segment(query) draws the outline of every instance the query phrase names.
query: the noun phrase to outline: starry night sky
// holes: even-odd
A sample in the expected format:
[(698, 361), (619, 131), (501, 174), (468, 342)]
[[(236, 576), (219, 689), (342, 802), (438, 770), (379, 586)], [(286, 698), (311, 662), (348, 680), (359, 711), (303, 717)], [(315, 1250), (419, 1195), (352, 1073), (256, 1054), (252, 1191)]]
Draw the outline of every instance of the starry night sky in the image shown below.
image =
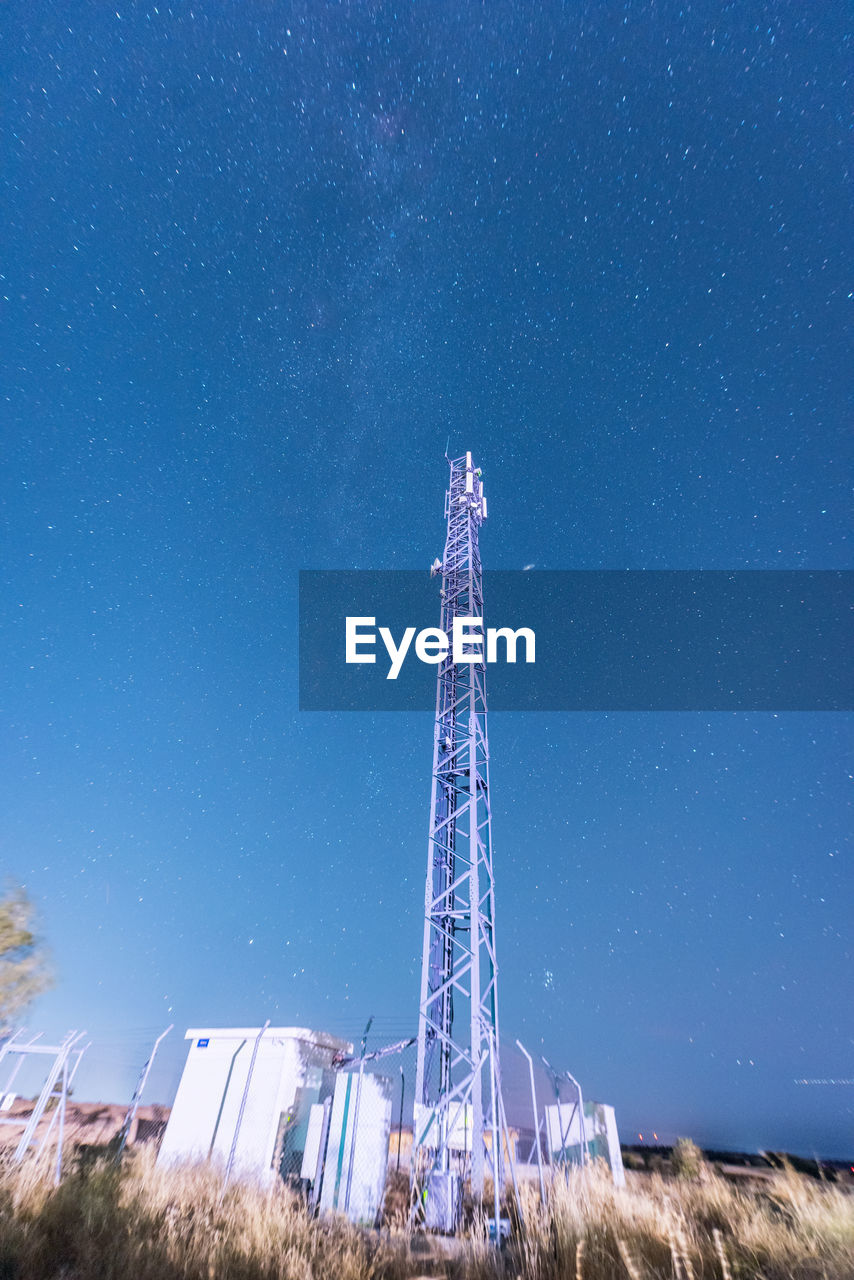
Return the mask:
[[(53, 4), (15, 0), (2, 6), (3, 242), (2, 865), (37, 901), (59, 981), (28, 1019), (55, 1034), (85, 1026), (94, 1042), (79, 1076), (78, 1097), (127, 1098), (154, 1034), (175, 1022), (147, 1099), (172, 1101), (188, 1025), (313, 1025), (355, 1038), (372, 1012), (377, 1036), (412, 1033), (416, 1027), (431, 747), (429, 714), (299, 714), (296, 673), (296, 575), (300, 568), (425, 568), (442, 549), (446, 441), (483, 465), (491, 507), (480, 545), (487, 566), (506, 568), (849, 568), (849, 215), (843, 144), (850, 112), (845, 5), (780, 3), (358, 3)], [(502, 1030), (574, 1072), (590, 1095), (614, 1103), (624, 1138), (645, 1127), (711, 1144), (849, 1155), (854, 1146), (854, 1088), (794, 1081), (852, 1078), (850, 718), (839, 714), (495, 714), (490, 724)]]

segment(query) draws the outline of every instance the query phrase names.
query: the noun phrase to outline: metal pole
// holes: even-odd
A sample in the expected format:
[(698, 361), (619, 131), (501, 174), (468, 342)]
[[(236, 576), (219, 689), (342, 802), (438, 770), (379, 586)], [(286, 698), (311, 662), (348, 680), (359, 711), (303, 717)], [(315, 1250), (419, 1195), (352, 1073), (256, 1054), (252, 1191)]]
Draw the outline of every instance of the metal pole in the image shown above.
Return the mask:
[(535, 1087), (535, 1081), (532, 1057), (517, 1038), (516, 1044), (528, 1061), (529, 1069), (534, 1127), (541, 1202), (544, 1206), (546, 1201), (540, 1140), (538, 1112)]
[[(15, 1050), (18, 1036), (24, 1034), (25, 1028), (20, 1027), (7, 1034), (0, 1044), (0, 1062), (10, 1052)], [(10, 1091), (5, 1088), (4, 1092)]]
[[(76, 1060), (67, 1077), (63, 1077), (61, 1096), (65, 1100), (71, 1090), (76, 1073), (83, 1055), (91, 1046), (91, 1042), (82, 1048), (74, 1050), (76, 1054)], [(46, 1149), (55, 1124), (61, 1113), (63, 1120), (65, 1115), (65, 1108), (57, 1107), (53, 1112), (48, 1126), (36, 1149), (37, 1158), (41, 1156), (42, 1151)], [(61, 1158), (62, 1136), (60, 1135), (60, 1143), (58, 1156), (61, 1173)]]
[(0, 1087), (0, 1095), (11, 1093), (14, 1081), (25, 1060), (25, 1056), (22, 1050), (30, 1047), (44, 1034), (39, 1032), (24, 1044), (18, 1045), (13, 1043), (18, 1033), (12, 1036), (0, 1049), (0, 1061), (8, 1051), (19, 1055), (19, 1060), (13, 1068), (4, 1087)]
[(401, 1086), (399, 1113), (397, 1165), (396, 1166), (398, 1172), (400, 1168), (402, 1137), (402, 1124), (404, 1100), (404, 1094), (405, 1080), (403, 1066), (400, 1066)]
[(314, 1179), (311, 1196), (311, 1208), (314, 1213), (318, 1212), (322, 1190), (329, 1133), (330, 1119), (332, 1104), (332, 1098), (328, 1097), (323, 1101), (323, 1117)]
[(255, 1040), (236, 1122), (232, 1141), (226, 1167), (221, 1195), (224, 1194), (229, 1181), (234, 1161), (239, 1134), (242, 1123), (252, 1077), (261, 1039), (270, 1025), (270, 1019), (267, 1019)]
[(59, 1123), (57, 1145), (57, 1153), (55, 1170), (54, 1185), (58, 1186), (61, 1179), (64, 1134), (68, 1081), (68, 1061), (67, 1056), (63, 1064), (61, 1092), (59, 1104)]
[(524, 1228), (524, 1217), (516, 1174), (515, 1161), (511, 1148), (510, 1130), (507, 1121), (503, 1098), (503, 1092), (499, 1080), (498, 1093), (499, 1107), (502, 1120), (502, 1126), (507, 1149), (507, 1160), (510, 1170), (511, 1178), (520, 1225)]
[[(19, 1028), (8, 1036), (0, 1046), (0, 1062), (9, 1053), (20, 1053), (20, 1049), (33, 1044), (43, 1033), (38, 1033), (26, 1042), (26, 1046), (17, 1044), (18, 1036), (25, 1034), (25, 1028)], [(11, 1086), (24, 1060), (23, 1054), (21, 1055), (5, 1086), (0, 1087), (0, 1094), (5, 1094), (11, 1092)]]
[(492, 1049), (493, 1056), (490, 1076), (491, 1096), (490, 1101), (492, 1116), (492, 1163), (493, 1167), (495, 1235), (496, 1245), (500, 1245), (500, 1192), (501, 1188), (500, 1169), (501, 1156), (500, 1147), (501, 1137), (498, 1124), (495, 1070), (495, 1044), (493, 1038)]
[(145, 1085), (158, 1048), (160, 1044), (173, 1028), (174, 1024), (170, 1024), (168, 1028), (156, 1039), (150, 1055), (143, 1067), (129, 1109), (122, 1126), (119, 1143), (115, 1158), (117, 1163), (120, 1159), (131, 1132)]
[(29, 1118), (13, 1157), (15, 1163), (20, 1163), (35, 1136), (36, 1129), (46, 1107), (48, 1101), (62, 1073), (63, 1066), (71, 1050), (86, 1033), (70, 1031), (60, 1045), (55, 1050), (46, 1046), (40, 1049), (34, 1046), (36, 1052), (56, 1053), (56, 1057), (34, 1108)]
[(581, 1164), (583, 1168), (588, 1162), (588, 1155), (586, 1147), (586, 1129), (584, 1117), (582, 1088), (569, 1071), (563, 1073), (576, 1087), (578, 1095), (579, 1119), (581, 1146)]
[[(364, 1062), (367, 1038), (373, 1019), (373, 1014), (369, 1019), (362, 1037), (356, 1097), (354, 1107), (347, 1182), (345, 1193), (344, 1212), (348, 1213), (349, 1209), (359, 1117), (360, 1101), (364, 1069)], [(346, 1142), (346, 1129), (342, 1136), (342, 1140)]]
[[(557, 1106), (557, 1114), (558, 1130), (560, 1137), (560, 1162), (561, 1166), (566, 1166), (566, 1140), (569, 1135), (569, 1129), (571, 1129), (572, 1115), (570, 1116), (569, 1127), (564, 1134), (562, 1114), (562, 1106), (557, 1072), (552, 1067), (542, 1054), (541, 1059), (551, 1077)], [(554, 1154), (550, 1152), (550, 1159), (554, 1160)]]

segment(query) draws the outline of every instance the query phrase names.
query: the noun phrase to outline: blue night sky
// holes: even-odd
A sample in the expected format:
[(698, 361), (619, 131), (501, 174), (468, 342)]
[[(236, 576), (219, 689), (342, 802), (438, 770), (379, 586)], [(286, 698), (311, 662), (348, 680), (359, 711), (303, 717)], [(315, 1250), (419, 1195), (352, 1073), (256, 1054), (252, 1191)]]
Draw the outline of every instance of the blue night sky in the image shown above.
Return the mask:
[[(850, 217), (845, 177), (847, 7), (836, 3), (438, 3), (49, 3), (15, 0), (2, 6), (3, 242), (2, 865), (36, 900), (59, 982), (28, 1019), (51, 1034), (86, 1026), (93, 1042), (79, 1074), (78, 1097), (126, 1100), (154, 1035), (174, 1022), (147, 1099), (172, 1101), (188, 1026), (298, 1024), (356, 1037), (372, 1012), (377, 1037), (415, 1033), (432, 736), (430, 714), (299, 714), (296, 703), (296, 576), (299, 568), (425, 568), (442, 549), (445, 440), (483, 465), (491, 512), (480, 543), (487, 566), (519, 569), (850, 568), (851, 440), (843, 428), (849, 400)], [(794, 1082), (854, 1078), (851, 963), (850, 717), (839, 714), (505, 714), (490, 721), (502, 1031), (576, 1074), (589, 1095), (614, 1103), (624, 1137), (648, 1128), (717, 1145), (849, 1155), (854, 1147), (854, 1087)]]

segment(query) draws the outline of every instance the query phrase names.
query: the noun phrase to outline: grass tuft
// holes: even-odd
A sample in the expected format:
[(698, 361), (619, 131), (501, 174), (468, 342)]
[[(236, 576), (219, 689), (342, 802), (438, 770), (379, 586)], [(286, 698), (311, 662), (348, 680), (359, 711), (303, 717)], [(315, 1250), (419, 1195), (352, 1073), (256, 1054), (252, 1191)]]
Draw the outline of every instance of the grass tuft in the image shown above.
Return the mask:
[(523, 1187), (520, 1208), (525, 1225), (501, 1252), (487, 1244), (484, 1216), (473, 1213), (465, 1238), (450, 1242), (410, 1234), (405, 1224), (407, 1199), (406, 1179), (392, 1180), (386, 1224), (381, 1231), (360, 1231), (340, 1217), (312, 1218), (300, 1198), (279, 1183), (268, 1189), (235, 1180), (223, 1196), (221, 1170), (205, 1164), (158, 1170), (149, 1152), (140, 1151), (118, 1168), (107, 1160), (78, 1162), (57, 1189), (33, 1168), (0, 1167), (0, 1280), (407, 1280), (420, 1275), (453, 1280), (639, 1280), (665, 1276), (680, 1280), (851, 1280), (854, 1251), (854, 1198), (836, 1185), (818, 1183), (785, 1168), (759, 1191), (729, 1185), (707, 1168), (699, 1180), (630, 1174), (626, 1190), (615, 1189), (606, 1170), (596, 1167), (553, 1179), (544, 1208), (534, 1187)]

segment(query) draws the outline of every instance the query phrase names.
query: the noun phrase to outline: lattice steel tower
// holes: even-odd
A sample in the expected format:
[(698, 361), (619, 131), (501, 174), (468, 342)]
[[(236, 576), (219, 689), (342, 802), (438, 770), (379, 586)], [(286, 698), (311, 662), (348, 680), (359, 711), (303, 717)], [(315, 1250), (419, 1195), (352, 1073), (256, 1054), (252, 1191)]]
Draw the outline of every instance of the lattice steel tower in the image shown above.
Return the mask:
[[(415, 1098), (415, 1169), (435, 1174), (470, 1170), (472, 1193), (482, 1196), (486, 1161), (495, 1177), (496, 1201), (504, 1179), (500, 1133), (506, 1132), (501, 1097), (498, 1046), (497, 976), (494, 927), (495, 911), (491, 827), (485, 676), (482, 645), (479, 660), (454, 664), (451, 652), (438, 667)], [(432, 573), (441, 576), (441, 628), (450, 639), (457, 618), (483, 618), (483, 585), (477, 533), (487, 513), (481, 474), (468, 454), (450, 461), (450, 482), (446, 496), (447, 538), (443, 560), (434, 562)]]

